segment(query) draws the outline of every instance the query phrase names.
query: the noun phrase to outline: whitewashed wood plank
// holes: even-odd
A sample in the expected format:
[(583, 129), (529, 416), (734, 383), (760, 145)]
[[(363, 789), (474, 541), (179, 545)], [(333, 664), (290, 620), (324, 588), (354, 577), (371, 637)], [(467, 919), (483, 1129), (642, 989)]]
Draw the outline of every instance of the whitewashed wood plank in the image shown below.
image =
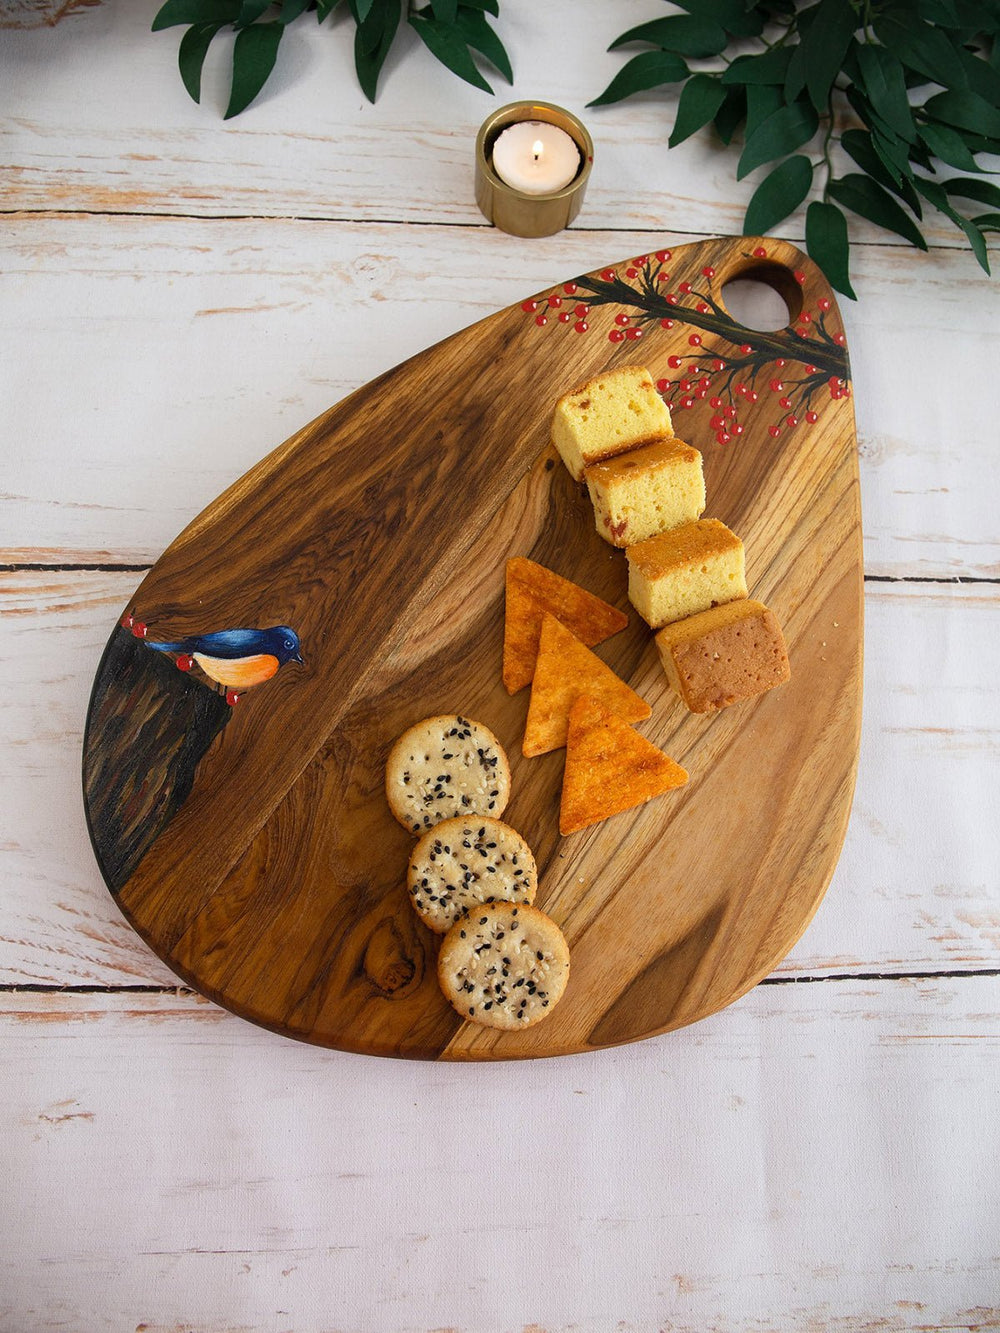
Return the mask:
[(429, 1330), (795, 1333), (994, 1328), (1000, 1325), (1000, 1199), (994, 1186), (1000, 1124), (996, 1070), (1000, 1043), (993, 979), (764, 986), (724, 1013), (668, 1037), (595, 1055), (490, 1067), (441, 1067), (336, 1055), (267, 1034), (190, 998), (0, 996), (6, 1079), (0, 1102), (8, 1207), (0, 1212), (0, 1329), (42, 1329), (412, 1333)]
[[(472, 192), (473, 147), (479, 123), (500, 103), (538, 97), (564, 105), (584, 118), (595, 140), (595, 167), (578, 225), (740, 234), (746, 204), (764, 172), (735, 181), (736, 154), (703, 133), (668, 153), (666, 145), (676, 110), (676, 92), (664, 88), (611, 107), (586, 109), (633, 52), (607, 53), (607, 47), (625, 28), (661, 14), (657, 0), (634, 0), (626, 12), (598, 0), (505, 0), (499, 28), (513, 59), (515, 86), (494, 79), (495, 99), (447, 74), (404, 27), (374, 106), (364, 101), (352, 65), (352, 26), (342, 18), (319, 29), (302, 21), (288, 29), (271, 82), (259, 100), (233, 122), (224, 122), (233, 34), (219, 34), (206, 62), (201, 107), (188, 100), (175, 69), (179, 30), (153, 36), (148, 30), (160, 0), (106, 1), (51, 28), (4, 33), (0, 48), (0, 79), (13, 112), (4, 129), (0, 185), (7, 208), (396, 220), (483, 225)], [(928, 235), (935, 245), (965, 248), (964, 236), (947, 222), (928, 218)], [(885, 241), (886, 233), (852, 218), (854, 236)], [(791, 239), (803, 236), (804, 208), (781, 228)]]
[[(194, 515), (268, 450), (354, 388), (426, 346), (533, 291), (641, 249), (639, 233), (568, 233), (530, 244), (491, 230), (247, 220), (173, 220), (74, 217), (12, 218), (0, 238), (0, 296), (6, 316), (0, 334), (0, 362), (11, 450), (0, 495), (0, 562), (151, 562)], [(1000, 576), (1000, 546), (995, 518), (1000, 502), (993, 424), (1000, 414), (1000, 379), (983, 373), (972, 381), (953, 365), (959, 344), (968, 365), (993, 365), (1000, 354), (1000, 288), (976, 277), (957, 253), (938, 255), (933, 279), (925, 258), (901, 247), (859, 249), (859, 304), (844, 303), (856, 386), (868, 572), (933, 577)]]
[[(942, 970), (1000, 966), (1000, 831), (994, 813), (1000, 806), (1000, 766), (997, 762), (1000, 695), (994, 651), (1000, 632), (1000, 587), (868, 584), (866, 700), (858, 790), (844, 853), (826, 898), (808, 932), (779, 970), (783, 974)], [(82, 729), (92, 680), (106, 637), (139, 578), (138, 574), (19, 572), (0, 576), (0, 747), (10, 760), (0, 769), (4, 902), (0, 932), (0, 981), (15, 984), (173, 984), (173, 976), (126, 925), (102, 883), (85, 831), (79, 775)]]

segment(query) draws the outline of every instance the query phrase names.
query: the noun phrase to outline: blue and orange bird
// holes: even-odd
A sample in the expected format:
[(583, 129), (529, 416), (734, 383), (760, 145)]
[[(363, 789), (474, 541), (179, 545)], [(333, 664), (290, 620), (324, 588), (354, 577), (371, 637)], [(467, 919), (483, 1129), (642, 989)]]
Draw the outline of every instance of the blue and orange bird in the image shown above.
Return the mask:
[(288, 662), (303, 664), (298, 635), (288, 626), (280, 625), (264, 629), (236, 628), (190, 636), (174, 642), (156, 642), (146, 639), (148, 646), (160, 652), (177, 654), (177, 667), (188, 671), (195, 662), (209, 678), (225, 688), (227, 702), (234, 704), (239, 696), (238, 692), (269, 680)]

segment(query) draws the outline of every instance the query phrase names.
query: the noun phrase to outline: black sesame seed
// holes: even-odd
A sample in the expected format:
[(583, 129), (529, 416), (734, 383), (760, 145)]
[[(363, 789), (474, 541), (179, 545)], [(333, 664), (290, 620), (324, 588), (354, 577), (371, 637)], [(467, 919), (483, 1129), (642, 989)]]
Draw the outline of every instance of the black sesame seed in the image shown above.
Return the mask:
[(479, 924), (486, 924), (489, 918), (485, 916), (481, 918)]
[(544, 956), (543, 951), (536, 951), (536, 957), (539, 961), (543, 960)]
[(492, 1007), (493, 1001), (488, 1001), (484, 1003), (483, 1008), (485, 1010), (490, 1010)]
[(469, 1014), (472, 1015), (475, 1013), (475, 1008), (474, 1006), (470, 1006), (468, 1010)]

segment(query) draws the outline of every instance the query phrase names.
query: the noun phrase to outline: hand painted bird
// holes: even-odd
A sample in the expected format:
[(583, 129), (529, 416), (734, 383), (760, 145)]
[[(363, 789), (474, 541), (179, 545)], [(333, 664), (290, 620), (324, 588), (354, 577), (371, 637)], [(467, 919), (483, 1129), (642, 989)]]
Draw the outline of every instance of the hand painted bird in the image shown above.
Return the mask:
[(177, 665), (181, 670), (189, 670), (194, 661), (210, 679), (225, 687), (227, 702), (234, 704), (238, 697), (237, 691), (260, 684), (274, 676), (283, 665), (290, 661), (303, 664), (298, 634), (287, 626), (276, 626), (264, 629), (236, 628), (192, 636), (174, 642), (157, 642), (146, 639), (147, 646), (161, 652), (178, 654)]

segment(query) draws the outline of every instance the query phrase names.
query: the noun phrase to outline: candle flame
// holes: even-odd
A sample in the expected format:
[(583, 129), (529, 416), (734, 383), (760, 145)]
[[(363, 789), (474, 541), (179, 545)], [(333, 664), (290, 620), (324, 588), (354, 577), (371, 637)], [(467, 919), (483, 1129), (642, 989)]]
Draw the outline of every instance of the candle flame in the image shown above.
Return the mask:
[(534, 159), (537, 162), (542, 154), (544, 149), (544, 144), (542, 140), (538, 139), (532, 144), (532, 151)]

